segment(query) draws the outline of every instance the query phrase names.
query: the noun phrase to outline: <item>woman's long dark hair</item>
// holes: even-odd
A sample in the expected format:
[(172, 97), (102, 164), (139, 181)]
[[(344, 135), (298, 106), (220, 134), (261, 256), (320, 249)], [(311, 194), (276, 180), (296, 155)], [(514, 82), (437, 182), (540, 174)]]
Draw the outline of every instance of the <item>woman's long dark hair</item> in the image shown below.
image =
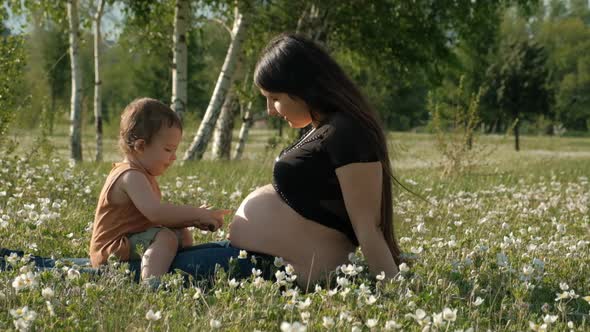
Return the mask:
[(257, 63), (254, 76), (255, 83), (258, 87), (270, 92), (283, 93), (302, 99), (312, 110), (320, 114), (326, 114), (340, 112), (348, 114), (358, 121), (367, 131), (378, 148), (377, 152), (383, 168), (381, 213), (380, 227), (396, 264), (401, 264), (400, 250), (395, 237), (393, 224), (392, 177), (391, 163), (389, 157), (386, 137), (374, 111), (360, 91), (331, 56), (317, 44), (300, 34), (280, 34), (268, 43)]

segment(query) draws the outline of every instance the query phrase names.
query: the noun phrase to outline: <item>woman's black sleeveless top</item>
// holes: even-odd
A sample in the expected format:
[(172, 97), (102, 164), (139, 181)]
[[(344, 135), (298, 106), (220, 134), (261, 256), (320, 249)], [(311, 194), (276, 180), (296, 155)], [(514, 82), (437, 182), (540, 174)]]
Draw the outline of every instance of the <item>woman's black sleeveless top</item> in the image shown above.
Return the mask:
[(340, 185), (335, 172), (338, 167), (353, 163), (378, 161), (377, 148), (370, 138), (368, 131), (349, 115), (340, 113), (335, 113), (329, 115), (315, 130), (281, 152), (274, 165), (273, 174), (273, 185), (275, 190), (292, 209), (305, 218), (342, 232), (358, 247), (358, 242), (345, 206)]

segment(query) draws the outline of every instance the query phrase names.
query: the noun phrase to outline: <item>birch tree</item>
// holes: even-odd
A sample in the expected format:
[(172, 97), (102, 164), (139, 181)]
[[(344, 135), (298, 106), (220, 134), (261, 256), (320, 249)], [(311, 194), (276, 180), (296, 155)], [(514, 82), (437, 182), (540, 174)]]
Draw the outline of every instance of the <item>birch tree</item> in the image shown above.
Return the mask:
[(186, 109), (187, 101), (187, 50), (186, 33), (190, 15), (189, 6), (189, 0), (176, 0), (174, 22), (173, 49), (172, 82), (172, 98), (171, 107), (181, 118)]
[[(237, 86), (233, 85), (228, 91), (224, 103), (221, 108), (220, 115), (216, 123), (215, 130), (213, 135), (212, 152), (212, 159), (222, 159), (229, 160), (230, 156), (232, 137), (232, 133), (234, 125), (234, 118), (236, 114), (238, 100), (236, 90)], [(236, 66), (236, 72), (239, 72), (244, 58), (240, 57)], [(245, 85), (249, 78), (249, 73), (247, 73), (244, 81)]]
[(258, 112), (254, 113), (252, 111), (253, 105), (253, 101), (252, 100), (245, 102), (245, 106), (242, 112), (243, 116), (237, 143), (236, 144), (234, 154), (234, 160), (239, 160), (242, 158), (246, 143), (249, 135), (249, 131), (254, 123), (255, 122), (266, 117), (266, 114)]
[(101, 95), (101, 84), (102, 84), (100, 72), (101, 35), (101, 21), (105, 3), (105, 0), (97, 0), (96, 12), (93, 18), (94, 32), (94, 67), (95, 71), (94, 94), (94, 110), (96, 134), (96, 148), (95, 161), (99, 162), (103, 160), (102, 145), (102, 118)]
[(70, 157), (76, 162), (82, 161), (81, 128), (82, 94), (82, 74), (80, 69), (79, 48), (79, 18), (78, 14), (79, 0), (68, 0), (67, 5), (67, 13), (69, 25), (69, 38), (70, 46), (69, 50), (71, 63), (71, 98), (70, 121)]
[(185, 153), (183, 160), (201, 160), (208, 143), (212, 135), (215, 124), (221, 110), (221, 106), (225, 99), (227, 92), (230, 88), (233, 80), (233, 76), (245, 33), (246, 25), (246, 20), (243, 13), (235, 5), (234, 12), (234, 20), (231, 35), (231, 41), (220, 73), (210, 101), (197, 133), (194, 137), (189, 149)]
[(233, 159), (238, 160), (242, 158), (243, 153), (247, 139), (248, 139), (249, 131), (255, 120), (264, 116), (260, 116), (255, 119), (252, 113), (252, 109), (255, 98), (259, 94), (252, 79), (250, 77), (251, 72), (247, 71), (244, 79), (243, 84), (250, 87), (243, 90), (245, 92), (240, 94), (239, 102), (240, 112), (242, 116), (242, 122), (239, 133), (238, 140), (236, 145)]
[(231, 88), (227, 94), (221, 109), (220, 115), (216, 125), (213, 137), (212, 150), (212, 159), (219, 159), (230, 160), (230, 154), (235, 112), (236, 108), (236, 103), (235, 92)]

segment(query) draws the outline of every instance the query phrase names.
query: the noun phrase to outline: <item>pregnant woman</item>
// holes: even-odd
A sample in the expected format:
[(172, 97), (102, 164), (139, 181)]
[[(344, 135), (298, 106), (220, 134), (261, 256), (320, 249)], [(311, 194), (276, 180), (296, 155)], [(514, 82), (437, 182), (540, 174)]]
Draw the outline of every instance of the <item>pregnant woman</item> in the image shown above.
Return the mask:
[[(270, 41), (260, 58), (255, 69), (255, 83), (266, 99), (268, 115), (282, 117), (293, 128), (312, 127), (302, 138), (280, 153), (273, 166), (273, 183), (262, 187), (249, 194), (239, 207), (229, 227), (230, 240), (201, 245), (179, 252), (170, 269), (179, 269), (199, 277), (210, 277), (216, 264), (227, 268), (230, 257), (238, 257), (241, 249), (253, 253), (262, 260), (280, 257), (293, 266), (299, 285), (304, 287), (321, 280), (338, 266), (347, 262), (348, 254), (360, 246), (372, 275), (383, 273), (389, 279), (398, 273), (400, 253), (393, 230), (391, 168), (385, 135), (367, 101), (337, 63), (321, 47), (304, 37), (292, 34), (283, 34)], [(241, 268), (247, 275), (251, 264), (249, 259), (238, 260)], [(38, 258), (38, 265), (51, 266), (52, 260)]]

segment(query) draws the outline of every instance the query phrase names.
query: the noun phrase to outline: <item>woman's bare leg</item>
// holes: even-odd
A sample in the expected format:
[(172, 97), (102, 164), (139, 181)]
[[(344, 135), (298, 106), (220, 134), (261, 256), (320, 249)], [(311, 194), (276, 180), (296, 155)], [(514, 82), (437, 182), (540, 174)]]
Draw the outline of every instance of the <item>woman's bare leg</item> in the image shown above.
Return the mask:
[(145, 252), (142, 257), (141, 270), (141, 277), (143, 281), (151, 277), (159, 277), (168, 272), (170, 265), (176, 254), (178, 246), (178, 240), (175, 232), (166, 228), (162, 228), (156, 235), (152, 243)]

